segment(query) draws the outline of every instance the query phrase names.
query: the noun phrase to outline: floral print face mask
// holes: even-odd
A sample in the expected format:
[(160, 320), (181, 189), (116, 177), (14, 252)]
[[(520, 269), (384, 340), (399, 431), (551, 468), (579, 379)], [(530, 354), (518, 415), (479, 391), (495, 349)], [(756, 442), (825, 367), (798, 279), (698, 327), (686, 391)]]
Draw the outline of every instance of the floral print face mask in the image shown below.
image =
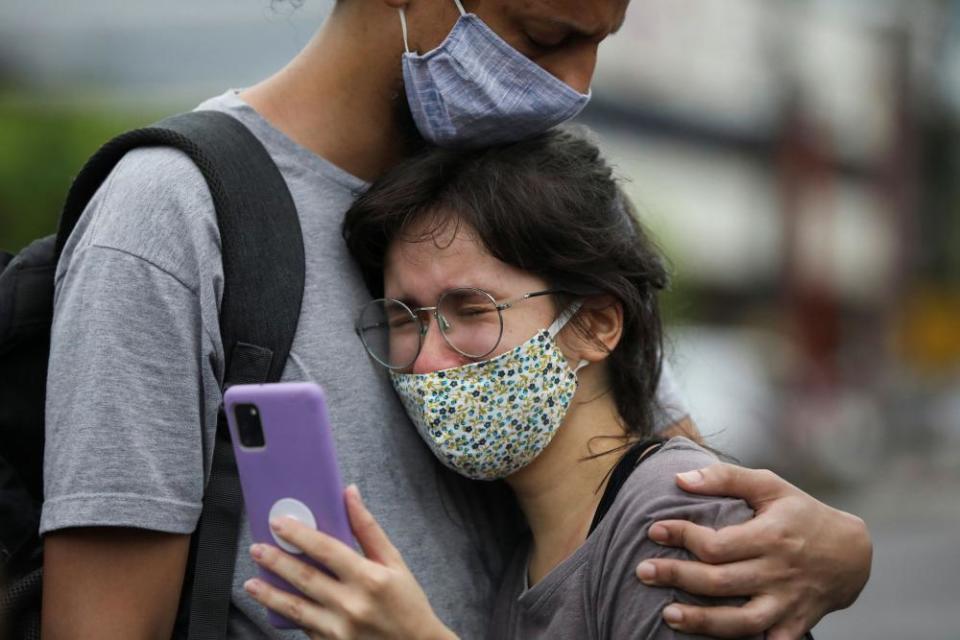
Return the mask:
[(456, 472), (475, 480), (491, 480), (505, 478), (532, 462), (548, 445), (560, 427), (577, 388), (577, 372), (588, 363), (583, 360), (575, 370), (570, 368), (566, 358), (555, 343), (555, 336), (579, 308), (578, 304), (568, 309), (549, 327), (517, 347), (489, 360), (425, 374), (391, 373), (391, 380), (408, 414), (421, 436), (441, 462)]

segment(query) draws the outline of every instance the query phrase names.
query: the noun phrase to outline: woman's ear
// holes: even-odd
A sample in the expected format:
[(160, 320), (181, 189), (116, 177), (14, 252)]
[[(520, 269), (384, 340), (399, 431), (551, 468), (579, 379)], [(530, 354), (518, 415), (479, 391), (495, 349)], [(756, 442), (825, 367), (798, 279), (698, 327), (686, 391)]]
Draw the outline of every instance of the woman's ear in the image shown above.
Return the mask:
[(619, 343), (623, 329), (623, 306), (614, 296), (602, 295), (586, 298), (577, 313), (560, 334), (559, 340), (566, 355), (576, 362), (583, 360), (593, 363), (606, 359)]

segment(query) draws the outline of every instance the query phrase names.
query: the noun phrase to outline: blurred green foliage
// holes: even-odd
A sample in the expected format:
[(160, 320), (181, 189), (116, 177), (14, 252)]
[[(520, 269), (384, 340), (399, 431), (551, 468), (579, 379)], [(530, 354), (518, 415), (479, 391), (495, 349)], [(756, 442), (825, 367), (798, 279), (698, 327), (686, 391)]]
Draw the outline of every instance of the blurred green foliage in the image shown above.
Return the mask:
[[(121, 132), (159, 120), (168, 113), (160, 111), (151, 113), (135, 108), (115, 108), (108, 110), (95, 106), (76, 107), (61, 103), (52, 105), (16, 96), (0, 96), (0, 250), (16, 252), (35, 239), (55, 232), (60, 210), (72, 180), (87, 159), (104, 142)], [(661, 299), (664, 316), (668, 323), (687, 321), (696, 314), (696, 304), (683, 279), (675, 272), (670, 289)]]
[(61, 207), (72, 180), (88, 157), (105, 141), (122, 131), (155, 121), (163, 115), (134, 109), (106, 111), (96, 107), (74, 107), (64, 104), (50, 105), (16, 96), (0, 97), (0, 250), (17, 251), (34, 239), (54, 232)]

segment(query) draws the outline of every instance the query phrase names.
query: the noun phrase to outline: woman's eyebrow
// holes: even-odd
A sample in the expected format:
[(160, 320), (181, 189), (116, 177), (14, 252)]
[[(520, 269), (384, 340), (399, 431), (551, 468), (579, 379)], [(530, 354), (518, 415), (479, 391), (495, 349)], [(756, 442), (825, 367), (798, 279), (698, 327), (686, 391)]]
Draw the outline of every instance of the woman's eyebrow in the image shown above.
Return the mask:
[[(516, 295), (505, 292), (499, 288), (480, 285), (473, 283), (464, 283), (449, 287), (443, 292), (461, 289), (477, 289), (488, 294), (498, 301), (515, 298)], [(412, 309), (423, 307), (432, 307), (437, 303), (439, 296), (428, 302), (422, 304), (418, 299), (407, 296), (402, 297), (392, 297)]]
[(461, 287), (463, 288), (478, 289), (490, 295), (495, 300), (499, 302), (500, 301), (512, 298), (516, 296), (497, 287), (485, 286), (474, 284)]

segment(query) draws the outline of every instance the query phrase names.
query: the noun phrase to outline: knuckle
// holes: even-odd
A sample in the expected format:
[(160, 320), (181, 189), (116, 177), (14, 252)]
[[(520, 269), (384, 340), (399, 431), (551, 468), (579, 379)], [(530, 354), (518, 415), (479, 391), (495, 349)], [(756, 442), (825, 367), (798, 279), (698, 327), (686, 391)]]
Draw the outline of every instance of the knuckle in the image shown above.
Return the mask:
[(771, 519), (766, 524), (763, 530), (763, 535), (767, 544), (776, 547), (783, 547), (791, 535), (785, 523), (778, 519)]
[(744, 611), (744, 630), (746, 634), (758, 634), (764, 632), (769, 625), (769, 617), (763, 610), (757, 609), (753, 609)]
[(385, 571), (375, 570), (364, 573), (363, 580), (363, 586), (365, 590), (371, 594), (376, 595), (382, 594), (386, 589), (389, 583), (389, 576)]
[(799, 536), (789, 535), (784, 540), (785, 546), (792, 561), (791, 565), (798, 568), (807, 554), (807, 544), (806, 540)]
[(312, 567), (303, 563), (300, 563), (296, 570), (295, 577), (297, 584), (302, 585), (309, 585), (314, 579), (316, 575), (316, 570)]
[(309, 549), (305, 549), (313, 559), (325, 564), (329, 557), (330, 553), (329, 552), (330, 548), (325, 539), (319, 536), (313, 536), (310, 542)]
[(716, 463), (708, 466), (700, 470), (706, 480), (716, 483), (726, 483), (731, 477), (731, 470), (730, 466), (724, 463)]
[(267, 567), (274, 567), (281, 557), (281, 552), (270, 544), (262, 546), (262, 551), (261, 564)]
[(793, 519), (794, 523), (799, 525), (808, 522), (815, 522), (819, 520), (822, 514), (821, 505), (815, 501), (803, 495), (794, 495), (785, 497), (780, 500), (783, 517)]
[(673, 544), (682, 544), (685, 538), (686, 524), (688, 523), (681, 521), (666, 521), (659, 524), (666, 530), (668, 541)]
[(365, 510), (359, 516), (358, 523), (362, 528), (367, 529), (373, 529), (377, 527), (377, 523), (372, 514)]
[(723, 541), (718, 536), (709, 536), (704, 542), (702, 546), (701, 559), (707, 562), (714, 563), (720, 562), (726, 555), (727, 549)]
[(353, 597), (345, 601), (343, 605), (343, 611), (351, 628), (355, 630), (363, 627), (370, 618), (371, 612), (370, 602), (366, 598), (360, 597)]
[(659, 520), (661, 521), (654, 522), (651, 528), (655, 526), (664, 529), (669, 537), (675, 540), (682, 534), (682, 521), (666, 520)]
[(679, 581), (680, 573), (676, 564), (672, 562), (661, 562), (657, 564), (657, 577), (659, 582), (674, 585)]
[(870, 535), (868, 527), (866, 523), (862, 518), (850, 513), (841, 512), (843, 516), (849, 523), (853, 531), (857, 534), (869, 539)]
[(758, 480), (759, 481), (765, 484), (775, 483), (779, 480), (779, 476), (770, 469), (765, 468), (763, 469), (759, 469), (754, 472)]
[(735, 578), (729, 571), (723, 570), (719, 570), (709, 574), (707, 579), (710, 590), (716, 595), (725, 595), (731, 593), (735, 583)]
[(701, 631), (705, 628), (706, 622), (706, 618), (703, 609), (696, 607), (682, 607), (684, 627), (689, 631)]
[[(646, 537), (661, 545), (668, 544), (673, 544), (677, 538), (676, 532), (673, 523), (661, 521), (653, 523), (645, 532)], [(657, 538), (654, 538), (654, 534), (657, 534)]]
[(283, 606), (283, 612), (284, 616), (295, 622), (303, 622), (304, 612), (303, 604), (299, 599), (293, 598), (289, 598)]
[(772, 628), (777, 621), (785, 618), (789, 614), (790, 609), (785, 603), (780, 601), (775, 598), (768, 598), (763, 600), (761, 606), (750, 607), (751, 619), (757, 634)]
[(783, 523), (777, 522), (771, 528), (771, 538), (774, 543), (785, 548), (789, 548), (792, 536), (792, 534)]

